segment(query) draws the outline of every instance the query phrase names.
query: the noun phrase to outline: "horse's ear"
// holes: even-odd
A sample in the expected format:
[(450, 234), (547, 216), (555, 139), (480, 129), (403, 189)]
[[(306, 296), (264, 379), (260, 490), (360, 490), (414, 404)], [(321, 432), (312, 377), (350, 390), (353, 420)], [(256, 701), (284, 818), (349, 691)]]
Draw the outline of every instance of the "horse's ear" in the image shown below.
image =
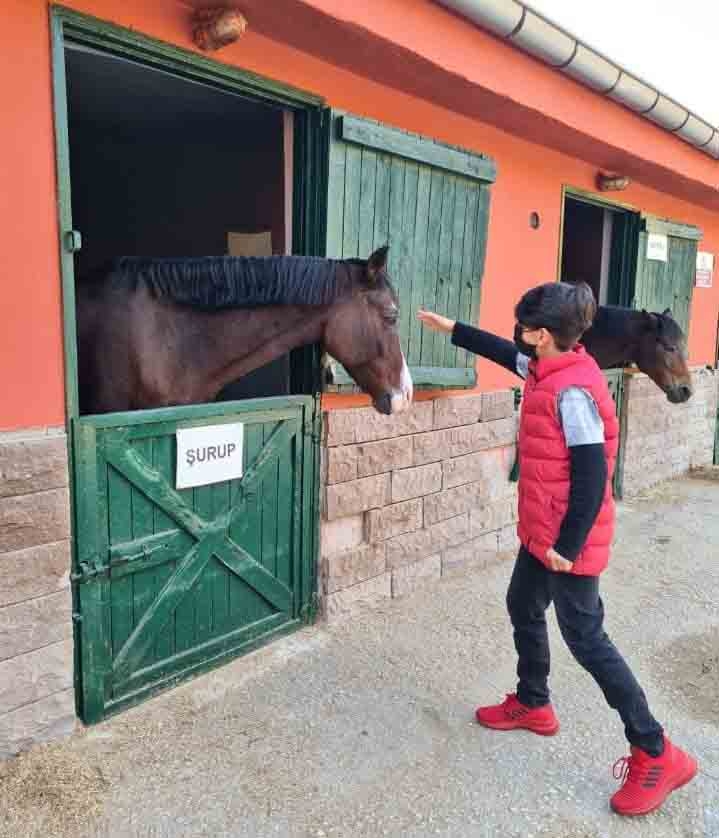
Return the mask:
[(673, 318), (673, 314), (670, 308), (666, 308), (662, 313), (662, 316), (665, 317)]
[(379, 274), (386, 269), (388, 251), (390, 245), (384, 245), (370, 255), (367, 266), (367, 271), (368, 281), (370, 285), (374, 285)]
[(642, 308), (641, 312), (642, 318), (642, 324), (644, 328), (648, 331), (655, 331), (657, 326), (658, 320), (658, 316)]

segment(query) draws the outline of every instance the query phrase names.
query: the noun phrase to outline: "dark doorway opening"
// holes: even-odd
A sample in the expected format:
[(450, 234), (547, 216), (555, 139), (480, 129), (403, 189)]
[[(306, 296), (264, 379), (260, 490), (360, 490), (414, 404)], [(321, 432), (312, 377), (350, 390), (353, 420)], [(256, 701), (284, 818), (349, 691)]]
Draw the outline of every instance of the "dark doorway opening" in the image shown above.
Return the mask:
[(591, 286), (598, 302), (605, 303), (609, 269), (609, 252), (613, 213), (606, 209), (567, 198), (565, 204), (564, 232), (562, 262), (562, 282), (585, 282)]
[[(83, 46), (66, 48), (73, 225), (82, 235), (82, 249), (75, 255), (77, 277), (118, 256), (143, 256), (268, 255), (292, 252), (293, 148), (293, 113)], [(221, 400), (290, 394), (290, 357), (284, 356), (229, 386), (218, 396)]]
[(564, 215), (560, 280), (567, 282), (585, 282), (591, 286), (598, 304), (631, 306), (633, 301), (639, 228), (639, 214), (625, 209), (569, 195), (564, 198)]

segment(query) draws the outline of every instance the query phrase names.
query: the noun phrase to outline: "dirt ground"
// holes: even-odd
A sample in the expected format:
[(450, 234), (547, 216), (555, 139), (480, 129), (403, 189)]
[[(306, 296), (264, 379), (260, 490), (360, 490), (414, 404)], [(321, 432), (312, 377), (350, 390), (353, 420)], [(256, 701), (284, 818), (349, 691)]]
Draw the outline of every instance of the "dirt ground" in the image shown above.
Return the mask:
[(630, 662), (670, 736), (699, 757), (701, 774), (654, 815), (630, 821), (611, 814), (607, 800), (617, 786), (610, 769), (626, 749), (620, 724), (592, 681), (569, 657), (552, 619), (553, 691), (563, 730), (551, 740), (524, 733), (500, 734), (479, 728), (471, 719), (475, 705), (499, 699), (514, 687), (514, 652), (503, 600), (512, 564), (507, 562), (446, 580), (412, 596), (357, 615), (349, 622), (311, 627), (65, 741), (38, 748), (0, 766), (0, 838), (182, 838), (186, 836), (311, 837), (447, 836), (451, 838), (719, 838), (719, 527), (719, 482), (687, 479), (670, 483), (621, 508), (615, 554), (603, 588), (609, 634)]

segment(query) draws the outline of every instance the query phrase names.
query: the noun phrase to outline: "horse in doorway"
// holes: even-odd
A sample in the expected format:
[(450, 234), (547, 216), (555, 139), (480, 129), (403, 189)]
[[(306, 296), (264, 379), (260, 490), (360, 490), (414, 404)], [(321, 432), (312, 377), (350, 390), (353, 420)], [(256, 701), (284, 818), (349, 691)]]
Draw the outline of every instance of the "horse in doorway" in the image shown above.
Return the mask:
[(287, 256), (262, 258), (220, 257), (162, 259), (122, 258), (78, 282), (76, 291), (81, 412), (88, 414), (201, 403), (213, 400), (224, 386), (298, 347), (318, 343), (344, 366), (362, 390), (371, 396), (375, 408), (385, 415), (407, 410), (413, 398), (412, 382), (400, 344), (398, 330), (399, 301), (386, 272), (387, 250), (384, 246), (365, 260), (336, 260)]
[(600, 306), (591, 327), (583, 336), (581, 340), (588, 353), (592, 355), (602, 369), (624, 366), (631, 363), (648, 375), (665, 394), (671, 403), (684, 403), (692, 396), (691, 374), (688, 367), (686, 337), (668, 308), (661, 314), (609, 306)]

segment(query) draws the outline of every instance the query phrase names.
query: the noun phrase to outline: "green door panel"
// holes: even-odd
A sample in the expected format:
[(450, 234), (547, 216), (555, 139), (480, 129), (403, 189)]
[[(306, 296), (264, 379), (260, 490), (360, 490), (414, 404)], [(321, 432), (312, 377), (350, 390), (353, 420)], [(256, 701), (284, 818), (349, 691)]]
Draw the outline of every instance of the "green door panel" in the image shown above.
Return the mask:
[[(311, 543), (314, 469), (313, 397), (290, 397), (84, 418), (75, 421), (78, 551), (73, 576), (78, 606), (82, 718), (91, 723), (176, 681), (299, 624), (311, 606), (314, 551)], [(244, 472), (241, 478), (188, 489), (175, 489), (176, 430), (237, 421), (244, 425)]]

